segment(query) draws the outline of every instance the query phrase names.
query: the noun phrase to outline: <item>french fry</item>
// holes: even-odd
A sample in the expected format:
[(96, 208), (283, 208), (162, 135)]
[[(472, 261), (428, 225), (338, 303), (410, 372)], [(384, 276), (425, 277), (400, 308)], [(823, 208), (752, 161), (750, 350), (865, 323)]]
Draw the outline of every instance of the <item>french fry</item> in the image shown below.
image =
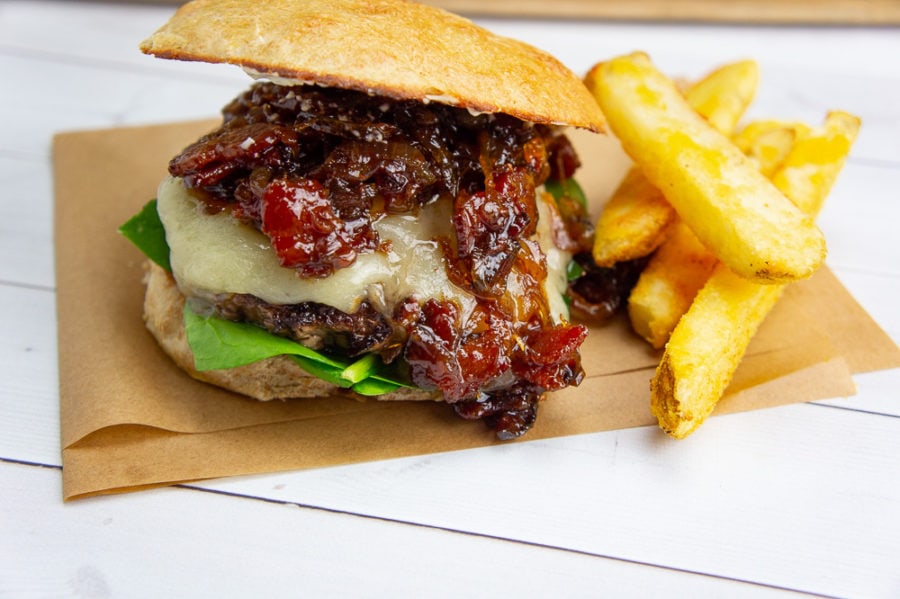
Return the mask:
[(717, 262), (716, 258), (699, 241), (690, 229), (681, 221), (677, 221), (664, 241), (645, 267), (629, 295), (627, 309), (633, 330), (657, 349), (664, 346), (678, 321), (689, 308), (697, 292), (705, 284)]
[(690, 86), (685, 94), (685, 98), (689, 106), (706, 119), (713, 128), (726, 135), (730, 135), (755, 96), (759, 80), (759, 71), (757, 63), (751, 60), (744, 60), (721, 66)]
[(728, 384), (759, 325), (783, 293), (784, 285), (761, 285), (739, 276), (720, 263), (716, 267), (706, 284), (696, 296), (690, 308), (675, 328), (651, 383), (651, 411), (664, 431), (674, 438), (683, 439), (698, 428), (713, 410)]
[(602, 209), (595, 228), (594, 244), (592, 253), (595, 263), (602, 267), (612, 267), (615, 263), (631, 260), (649, 255), (665, 240), (667, 228), (675, 221), (677, 216), (675, 211), (659, 190), (648, 181), (639, 168), (632, 167)]
[[(632, 328), (655, 348), (662, 348), (682, 316), (689, 308), (693, 299), (706, 282), (717, 262), (715, 257), (682, 222), (678, 222), (645, 267), (628, 298), (627, 308)], [(735, 136), (738, 145), (764, 175), (771, 176), (787, 159), (800, 125), (783, 125), (773, 126), (767, 121), (751, 123)]]
[[(727, 387), (754, 334), (782, 294), (787, 284), (761, 285), (736, 275), (723, 264), (718, 264), (707, 282), (673, 331), (651, 384), (651, 410), (658, 420), (660, 427), (675, 438), (684, 438), (699, 427), (713, 410)], [(813, 216), (817, 213), (836, 179), (859, 129), (859, 119), (844, 112), (833, 112), (827, 116), (824, 126), (810, 131), (795, 143), (783, 164), (773, 177), (780, 190)]]
[[(739, 149), (747, 156), (765, 154), (764, 150), (760, 151), (759, 146), (776, 145), (782, 147), (779, 151), (782, 161), (786, 156), (786, 152), (790, 150), (793, 140), (810, 133), (810, 126), (798, 121), (768, 120), (763, 119), (750, 122), (732, 136), (732, 140)], [(789, 137), (791, 140), (791, 144), (784, 143)]]
[(767, 179), (762, 175), (731, 141), (713, 128), (688, 105), (671, 80), (657, 70), (644, 53), (635, 53), (601, 63), (594, 77), (594, 95), (624, 149), (641, 168), (648, 179), (659, 189), (705, 246), (738, 275), (761, 282), (782, 282), (809, 277), (825, 258), (825, 238), (811, 218), (800, 211)]
[(752, 137), (748, 131), (754, 123), (747, 127), (735, 137), (735, 143), (763, 175), (771, 179), (772, 175), (780, 168), (786, 159), (796, 139), (801, 133), (799, 127), (788, 126), (764, 130), (757, 129)]
[[(604, 207), (596, 224), (593, 254), (595, 263), (600, 266), (610, 267), (617, 262), (640, 258), (653, 252), (665, 238), (667, 228), (675, 221), (676, 212), (658, 189), (649, 183), (639, 167), (632, 167)], [(725, 65), (713, 71), (687, 89), (684, 96), (689, 105), (721, 132), (729, 135), (755, 95), (759, 77), (757, 64), (752, 61), (741, 61)], [(600, 65), (588, 73), (585, 80), (590, 90), (596, 83), (595, 74)]]
[(779, 169), (772, 177), (773, 184), (782, 191), (804, 212), (811, 215), (817, 215), (841, 169), (860, 128), (860, 121), (858, 117), (842, 111), (832, 111), (827, 115), (823, 126), (802, 133)]

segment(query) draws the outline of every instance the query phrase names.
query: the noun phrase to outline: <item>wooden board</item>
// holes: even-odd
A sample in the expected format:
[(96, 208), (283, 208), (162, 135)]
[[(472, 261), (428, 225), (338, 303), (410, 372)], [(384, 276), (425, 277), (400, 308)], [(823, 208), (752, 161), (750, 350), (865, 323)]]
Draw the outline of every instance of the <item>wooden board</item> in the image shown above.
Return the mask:
[(707, 22), (838, 24), (860, 24), (893, 25), (900, 24), (900, 0), (740, 0), (734, 1), (700, 0), (556, 0), (549, 2), (542, 0), (423, 0), (428, 3), (459, 13), (474, 15), (568, 18), (591, 18), (625, 20), (692, 21)]

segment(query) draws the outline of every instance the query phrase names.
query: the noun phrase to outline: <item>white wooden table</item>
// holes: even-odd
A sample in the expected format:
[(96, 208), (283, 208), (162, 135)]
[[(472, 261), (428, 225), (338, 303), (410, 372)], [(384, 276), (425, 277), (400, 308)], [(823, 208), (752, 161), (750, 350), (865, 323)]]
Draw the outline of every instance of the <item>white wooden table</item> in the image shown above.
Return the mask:
[[(63, 503), (61, 493), (50, 139), (55, 131), (210, 117), (248, 82), (236, 68), (153, 60), (138, 53), (136, 44), (166, 19), (171, 8), (147, 5), (0, 1), (0, 514), (0, 597), (451, 596), (513, 595), (534, 596), (767, 596), (793, 593), (849, 597), (900, 597), (900, 369), (857, 376), (858, 396), (714, 418), (686, 442), (673, 442), (650, 427), (303, 472), (253, 476)], [(843, 108), (864, 118), (862, 134), (820, 220), (830, 244), (828, 265), (896, 342), (900, 337), (900, 29), (711, 26), (482, 19), (483, 25), (551, 51), (578, 73), (605, 57), (643, 48), (668, 73), (694, 77), (723, 62), (751, 56), (760, 62), (763, 80), (751, 115), (819, 121), (829, 108)]]

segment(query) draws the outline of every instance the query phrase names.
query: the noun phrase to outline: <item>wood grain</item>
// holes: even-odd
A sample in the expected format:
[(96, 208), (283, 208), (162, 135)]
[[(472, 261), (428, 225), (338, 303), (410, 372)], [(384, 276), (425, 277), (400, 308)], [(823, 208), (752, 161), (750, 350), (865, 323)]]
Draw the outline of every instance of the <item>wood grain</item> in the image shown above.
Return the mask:
[(736, 1), (696, 0), (557, 0), (550, 2), (542, 0), (426, 0), (426, 3), (434, 4), (455, 12), (473, 15), (564, 18), (589, 18), (625, 20), (679, 21), (749, 23), (860, 24), (888, 25), (900, 23), (900, 2), (893, 0), (742, 0)]

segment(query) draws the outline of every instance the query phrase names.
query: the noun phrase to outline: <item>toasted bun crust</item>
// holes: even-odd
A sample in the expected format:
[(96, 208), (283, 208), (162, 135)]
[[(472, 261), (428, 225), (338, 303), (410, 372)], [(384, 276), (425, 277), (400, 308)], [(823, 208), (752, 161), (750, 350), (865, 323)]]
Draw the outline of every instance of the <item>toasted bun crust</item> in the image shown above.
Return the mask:
[[(178, 289), (173, 278), (162, 268), (148, 261), (146, 265), (146, 289), (144, 305), (144, 318), (146, 326), (162, 348), (178, 366), (195, 378), (259, 400), (323, 397), (337, 395), (355, 395), (332, 384), (308, 374), (288, 358), (280, 356), (232, 369), (198, 372), (193, 366), (193, 356), (186, 340), (182, 314), (185, 299)], [(405, 388), (376, 397), (380, 400), (439, 400), (439, 394), (411, 388)]]
[(508, 114), (529, 122), (570, 125), (598, 132), (605, 130), (603, 114), (582, 81), (556, 59), (524, 43), (493, 34), (463, 18), (437, 8), (403, 0), (195, 0), (181, 7), (164, 26), (141, 44), (142, 52), (164, 58), (234, 64), (273, 76), (374, 93), (400, 99), (441, 102), (481, 112)]

